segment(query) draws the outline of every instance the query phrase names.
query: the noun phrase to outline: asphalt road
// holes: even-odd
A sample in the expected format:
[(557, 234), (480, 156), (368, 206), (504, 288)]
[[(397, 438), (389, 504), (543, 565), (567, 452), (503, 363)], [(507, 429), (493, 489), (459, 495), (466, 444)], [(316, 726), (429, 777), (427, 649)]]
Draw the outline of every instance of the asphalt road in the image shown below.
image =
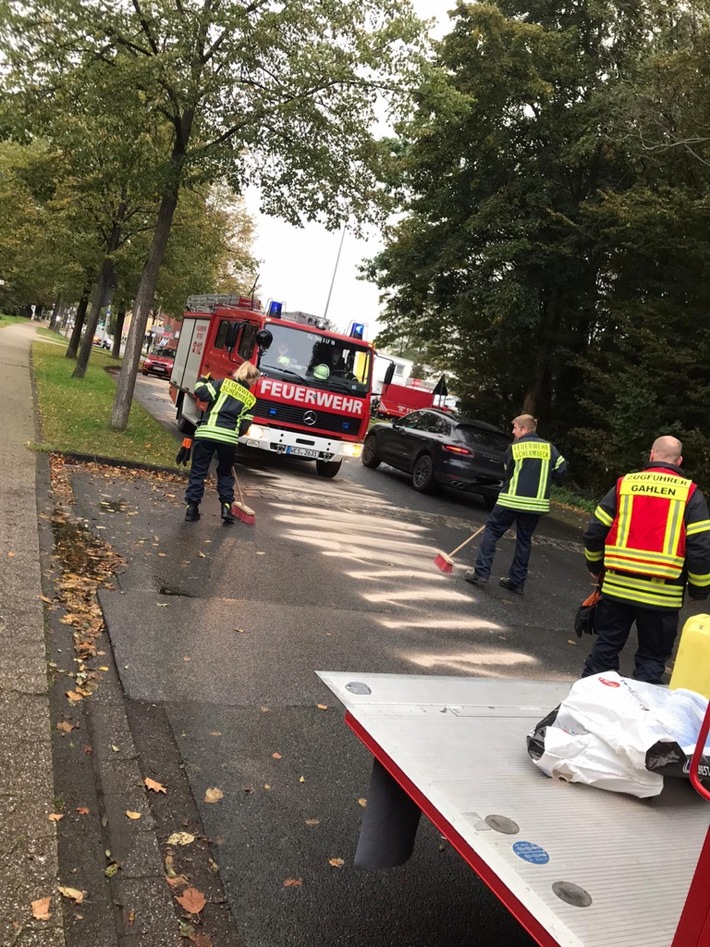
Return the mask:
[[(422, 496), (413, 491), (404, 476), (384, 466), (373, 472), (352, 461), (333, 482), (318, 477), (311, 465), (245, 455), (243, 468), (248, 503), (256, 510), (257, 526), (221, 526), (215, 486), (208, 487), (200, 523), (183, 522), (182, 487), (142, 477), (130, 480), (79, 470), (72, 476), (78, 514), (128, 562), (115, 587), (100, 594), (117, 667), (128, 702), (131, 725), (146, 777), (183, 779), (212, 845), (226, 895), (244, 947), (393, 947), (529, 947), (533, 943), (428, 822), (421, 825), (414, 857), (400, 869), (366, 872), (351, 865), (372, 760), (344, 724), (315, 670), (342, 670), (574, 680), (586, 653), (571, 631), (573, 611), (589, 587), (576, 528), (548, 518), (537, 533), (525, 597), (512, 596), (493, 584), (481, 591), (462, 580), (475, 552), (468, 552), (451, 576), (440, 573), (432, 561), (438, 549), (450, 550), (486, 519), (480, 500), (452, 495)], [(169, 426), (174, 416), (163, 380), (138, 378), (137, 397)], [(514, 545), (508, 536), (500, 542), (495, 574), (505, 575)], [(224, 793), (218, 805), (203, 801), (210, 787)]]

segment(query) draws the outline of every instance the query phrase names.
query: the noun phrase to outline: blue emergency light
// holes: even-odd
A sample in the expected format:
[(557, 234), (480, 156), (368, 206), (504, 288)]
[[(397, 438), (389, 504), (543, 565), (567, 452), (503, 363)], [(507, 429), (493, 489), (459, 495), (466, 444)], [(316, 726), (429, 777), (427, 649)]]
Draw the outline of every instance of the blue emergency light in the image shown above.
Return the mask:
[(278, 302), (272, 300), (269, 305), (268, 315), (272, 317), (280, 318), (282, 313), (282, 302)]
[(365, 324), (361, 323), (353, 322), (350, 327), (349, 336), (361, 340), (364, 338)]

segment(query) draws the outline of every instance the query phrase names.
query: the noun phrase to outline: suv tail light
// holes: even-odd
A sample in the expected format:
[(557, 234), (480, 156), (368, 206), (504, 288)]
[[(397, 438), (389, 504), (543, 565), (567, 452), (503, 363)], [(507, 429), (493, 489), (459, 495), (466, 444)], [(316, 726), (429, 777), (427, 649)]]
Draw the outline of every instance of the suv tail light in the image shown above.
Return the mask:
[(448, 445), (443, 445), (444, 450), (451, 452), (458, 455), (463, 455), (472, 456), (472, 451), (467, 448), (454, 445), (450, 445), (446, 444)]

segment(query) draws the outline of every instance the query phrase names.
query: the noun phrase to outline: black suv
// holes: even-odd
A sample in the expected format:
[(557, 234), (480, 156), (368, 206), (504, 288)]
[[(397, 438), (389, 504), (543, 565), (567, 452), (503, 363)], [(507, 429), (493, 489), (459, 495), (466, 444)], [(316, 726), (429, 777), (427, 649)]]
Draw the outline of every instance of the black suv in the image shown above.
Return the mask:
[(505, 453), (512, 437), (489, 424), (433, 409), (424, 409), (412, 412), (391, 424), (381, 423), (373, 425), (366, 437), (361, 458), (365, 467), (376, 468), (382, 461), (411, 475), (413, 488), (420, 492), (431, 492), (438, 486), (445, 486), (482, 495), (488, 509), (495, 504), (503, 482)]

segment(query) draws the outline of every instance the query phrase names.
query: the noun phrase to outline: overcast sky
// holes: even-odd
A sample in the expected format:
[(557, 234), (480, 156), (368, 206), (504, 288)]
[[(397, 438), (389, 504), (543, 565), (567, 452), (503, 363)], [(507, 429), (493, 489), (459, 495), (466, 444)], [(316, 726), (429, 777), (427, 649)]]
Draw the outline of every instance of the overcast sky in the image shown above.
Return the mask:
[[(271, 299), (283, 302), (285, 310), (296, 310), (318, 315), (324, 314), (343, 231), (329, 232), (321, 226), (310, 224), (303, 228), (295, 228), (278, 219), (261, 216), (258, 211), (258, 193), (250, 190), (245, 196), (248, 209), (256, 221), (257, 231), (254, 249), (255, 256), (261, 260), (259, 279), (260, 294), (263, 304)], [(341, 331), (346, 331), (351, 321), (367, 323), (366, 338), (372, 341), (378, 330), (378, 291), (374, 284), (357, 279), (358, 268), (363, 260), (375, 254), (380, 246), (378, 236), (374, 231), (368, 240), (358, 240), (346, 230), (328, 309), (328, 316)], [(441, 34), (443, 25), (448, 24), (447, 10), (454, 6), (449, 0), (411, 0), (419, 17), (438, 20), (437, 34)]]

